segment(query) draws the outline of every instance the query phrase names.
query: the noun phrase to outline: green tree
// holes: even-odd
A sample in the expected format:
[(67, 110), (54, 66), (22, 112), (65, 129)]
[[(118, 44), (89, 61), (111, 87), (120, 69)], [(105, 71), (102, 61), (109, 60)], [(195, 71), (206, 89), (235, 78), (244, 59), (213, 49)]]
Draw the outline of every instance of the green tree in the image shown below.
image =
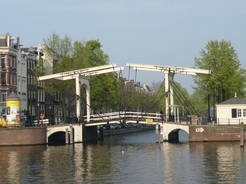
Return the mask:
[(126, 81), (122, 80), (120, 83), (118, 90), (119, 88), (119, 110), (122, 111), (126, 110), (127, 111), (134, 111), (147, 112), (151, 112), (150, 108), (148, 108), (148, 104), (149, 104), (151, 99), (152, 93), (151, 93), (143, 86), (138, 85), (140, 84), (135, 84), (133, 80), (131, 81)]
[[(108, 73), (106, 74), (91, 76), (90, 84), (91, 86), (91, 106), (94, 110), (98, 112), (103, 111), (109, 111), (109, 109), (114, 110), (117, 108), (118, 101), (117, 100), (117, 84), (118, 82), (116, 76), (112, 73)], [(102, 44), (97, 40), (91, 40), (86, 42), (77, 42), (79, 41), (74, 42), (74, 47), (72, 56), (73, 60), (73, 69), (85, 68), (105, 65), (109, 64), (109, 56), (103, 52), (102, 48), (101, 50)], [(85, 96), (83, 96), (83, 100), (85, 100)]]
[(245, 80), (246, 82), (245, 74), (245, 70), (240, 68), (241, 65), (236, 52), (234, 48), (231, 43), (224, 40), (220, 41), (214, 40), (216, 41), (211, 41), (206, 44), (205, 49), (200, 50), (200, 58), (195, 58), (195, 68), (211, 70), (213, 75), (205, 76), (197, 76), (193, 79), (197, 86), (193, 88), (200, 93), (203, 97), (203, 101), (204, 105), (208, 100), (204, 100), (210, 96), (212, 98), (213, 104), (219, 103), (230, 98), (234, 96), (235, 91), (239, 97), (245, 97)]
[[(92, 40), (85, 42), (81, 42), (77, 41), (73, 42), (70, 38), (66, 36), (62, 38), (54, 33), (48, 38), (43, 40), (45, 45), (44, 50), (46, 54), (46, 64), (44, 64), (46, 70), (46, 74), (57, 73), (74, 70), (98, 66), (105, 65), (109, 63), (109, 59), (108, 55), (103, 52), (101, 43), (97, 40)], [(106, 111), (110, 109), (115, 109), (117, 106), (117, 85), (115, 85), (117, 81), (116, 77), (111, 73), (95, 76), (91, 76), (90, 84), (91, 88), (91, 108), (97, 111)], [(71, 105), (76, 98), (75, 91), (75, 80), (67, 80), (69, 81), (53, 82), (46, 82), (45, 92), (53, 96), (58, 95), (60, 99), (60, 105), (64, 115), (64, 119), (66, 119), (66, 116), (75, 111), (74, 106)], [(81, 94), (82, 100), (86, 101), (85, 100), (85, 92), (82, 87)]]
[[(71, 56), (73, 49), (72, 40), (68, 36), (64, 36), (64, 38), (62, 38), (58, 35), (55, 33), (54, 33), (48, 37), (49, 38), (43, 40), (44, 42), (44, 47), (43, 49), (45, 53), (45, 57), (44, 66), (46, 69), (46, 74), (50, 74), (54, 73), (53, 69), (54, 70), (56, 66), (57, 61), (58, 62), (67, 60)], [(59, 71), (54, 71), (57, 72)]]

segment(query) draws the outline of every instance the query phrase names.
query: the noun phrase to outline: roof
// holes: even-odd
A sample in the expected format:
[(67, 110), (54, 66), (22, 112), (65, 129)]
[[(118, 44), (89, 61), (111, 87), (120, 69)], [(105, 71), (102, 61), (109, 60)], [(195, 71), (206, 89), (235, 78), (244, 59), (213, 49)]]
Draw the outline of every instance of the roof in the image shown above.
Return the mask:
[(230, 99), (229, 99), (218, 104), (219, 105), (223, 105), (238, 104), (246, 104), (246, 100), (245, 99), (237, 98), (239, 97), (234, 97)]
[(17, 97), (16, 93), (12, 92), (11, 93), (7, 98), (7, 101), (19, 101), (20, 100), (18, 96)]

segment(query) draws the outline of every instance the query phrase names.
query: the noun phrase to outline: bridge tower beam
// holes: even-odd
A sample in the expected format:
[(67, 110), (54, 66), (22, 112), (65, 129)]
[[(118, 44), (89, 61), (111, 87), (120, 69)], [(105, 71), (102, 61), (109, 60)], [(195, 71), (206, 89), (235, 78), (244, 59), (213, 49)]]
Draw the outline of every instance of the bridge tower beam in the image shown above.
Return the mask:
[(173, 107), (174, 103), (174, 90), (173, 86), (174, 82), (173, 80), (174, 76), (175, 75), (167, 71), (164, 71), (165, 77), (165, 97), (166, 107), (165, 105), (166, 113), (166, 119), (169, 119), (169, 114), (171, 114), (172, 115), (174, 111)]
[(44, 76), (38, 77), (38, 81), (50, 81), (54, 82), (57, 81), (61, 81), (75, 79), (76, 83), (76, 114), (77, 118), (81, 118), (80, 97), (80, 88), (83, 83), (86, 87), (86, 94), (87, 118), (87, 122), (91, 121), (90, 120), (90, 90), (89, 79), (88, 77), (95, 75), (97, 75), (114, 72), (123, 70), (124, 69), (123, 67), (119, 67), (115, 68), (116, 64), (109, 64), (111, 65), (106, 65), (88, 68), (86, 68), (70, 71), (63, 72)]
[(86, 91), (86, 101), (87, 117), (87, 122), (91, 121), (90, 120), (90, 87), (89, 80), (91, 80), (87, 77), (81, 76), (77, 76), (76, 79), (76, 113), (78, 120), (82, 117), (81, 113), (81, 109), (80, 102), (81, 102), (80, 93), (81, 86), (83, 86), (84, 84)]
[[(174, 99), (173, 95), (174, 93), (173, 89), (174, 79), (174, 75), (177, 74), (197, 75), (210, 75), (213, 73), (209, 70), (199, 69), (192, 68), (176, 67), (170, 66), (150, 65), (139, 64), (127, 63), (126, 66), (131, 67), (135, 68), (133, 69), (141, 70), (152, 71), (163, 72), (165, 75), (165, 86), (166, 106), (166, 119), (169, 119), (169, 114), (173, 113), (174, 111)], [(170, 107), (170, 112), (169, 110)]]

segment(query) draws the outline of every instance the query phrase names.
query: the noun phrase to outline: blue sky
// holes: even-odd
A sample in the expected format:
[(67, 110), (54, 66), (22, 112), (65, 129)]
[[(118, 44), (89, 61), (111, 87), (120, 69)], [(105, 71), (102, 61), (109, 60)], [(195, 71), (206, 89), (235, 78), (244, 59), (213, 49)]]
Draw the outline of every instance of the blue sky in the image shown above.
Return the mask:
[[(1, 6), (0, 16), (1, 20), (0, 34), (4, 35), (9, 32), (12, 36), (20, 37), (21, 42), (25, 47), (36, 46), (53, 33), (63, 36), (67, 35), (73, 40), (86, 41), (94, 39), (99, 39), (103, 46), (102, 50), (110, 56), (110, 63), (115, 63), (119, 66), (125, 66), (123, 77), (128, 78), (129, 71), (126, 67), (126, 63), (150, 64), (156, 65), (185, 67), (189, 68), (194, 66), (194, 57), (200, 57), (199, 53), (210, 40), (222, 40), (231, 41), (237, 53), (243, 69), (246, 69), (246, 54), (245, 50), (246, 36), (246, 0), (133, 0), (44, 0), (40, 1), (36, 0), (0, 0)], [(137, 81), (149, 85), (153, 82), (163, 81), (164, 74), (156, 72), (142, 71), (138, 71), (136, 77)], [(193, 77), (187, 75), (176, 74), (175, 79), (192, 94)], [(135, 71), (131, 70), (130, 75), (130, 79), (135, 79)]]

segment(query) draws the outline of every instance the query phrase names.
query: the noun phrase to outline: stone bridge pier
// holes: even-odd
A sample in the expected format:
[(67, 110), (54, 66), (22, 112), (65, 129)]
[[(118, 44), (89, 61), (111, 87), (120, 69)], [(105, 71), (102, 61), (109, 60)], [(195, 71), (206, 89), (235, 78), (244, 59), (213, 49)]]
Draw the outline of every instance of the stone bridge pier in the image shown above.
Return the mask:
[(159, 131), (156, 130), (157, 138), (156, 136), (157, 141), (155, 142), (171, 142), (175, 142), (179, 141), (179, 136), (178, 131), (181, 130), (182, 130), (189, 134), (189, 125), (183, 124), (173, 123), (169, 122), (166, 122), (159, 124), (157, 130), (159, 127)]
[(93, 140), (97, 139), (97, 126), (91, 126), (87, 127), (81, 124), (67, 124), (69, 125), (51, 126), (47, 126), (46, 141), (46, 143), (50, 143), (59, 142), (68, 144), (85, 142), (86, 141)]

